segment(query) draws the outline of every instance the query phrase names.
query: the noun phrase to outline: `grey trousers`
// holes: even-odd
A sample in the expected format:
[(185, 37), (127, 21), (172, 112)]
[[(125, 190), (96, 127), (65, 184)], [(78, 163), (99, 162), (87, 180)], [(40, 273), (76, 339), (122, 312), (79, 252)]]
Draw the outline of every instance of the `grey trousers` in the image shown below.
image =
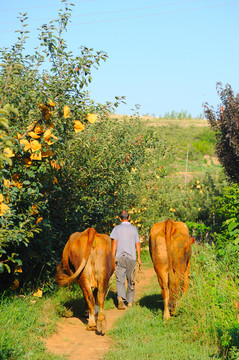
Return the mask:
[[(128, 258), (129, 257), (122, 255), (118, 260), (116, 264), (116, 281), (117, 291), (118, 297), (121, 297), (128, 302), (134, 302), (135, 285), (131, 283), (131, 275), (135, 267), (135, 265), (136, 261)], [(127, 294), (126, 291), (125, 284), (125, 280), (127, 277)]]

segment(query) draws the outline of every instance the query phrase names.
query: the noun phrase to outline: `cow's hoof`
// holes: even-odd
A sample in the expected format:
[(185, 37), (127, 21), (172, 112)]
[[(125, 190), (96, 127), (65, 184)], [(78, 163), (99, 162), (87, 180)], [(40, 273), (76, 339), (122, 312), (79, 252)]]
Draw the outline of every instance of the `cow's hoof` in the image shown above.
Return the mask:
[(89, 331), (95, 331), (96, 329), (96, 325), (89, 325), (89, 323), (86, 327), (86, 330)]
[(164, 313), (164, 318), (163, 316), (164, 320), (169, 320), (170, 318), (170, 314), (171, 313), (168, 312)]
[(97, 333), (101, 335), (104, 335), (106, 331), (106, 319), (104, 319), (100, 321), (97, 321)]

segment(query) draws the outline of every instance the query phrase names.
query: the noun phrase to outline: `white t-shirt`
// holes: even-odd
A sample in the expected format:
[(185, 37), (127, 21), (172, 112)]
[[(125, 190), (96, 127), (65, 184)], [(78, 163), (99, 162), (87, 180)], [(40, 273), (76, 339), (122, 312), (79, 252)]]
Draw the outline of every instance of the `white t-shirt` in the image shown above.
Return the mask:
[(117, 242), (116, 259), (123, 255), (125, 255), (133, 260), (136, 260), (136, 246), (135, 244), (139, 242), (139, 237), (138, 233), (137, 228), (128, 222), (129, 221), (125, 221), (121, 223), (121, 224), (114, 227), (110, 235), (110, 238), (117, 240)]

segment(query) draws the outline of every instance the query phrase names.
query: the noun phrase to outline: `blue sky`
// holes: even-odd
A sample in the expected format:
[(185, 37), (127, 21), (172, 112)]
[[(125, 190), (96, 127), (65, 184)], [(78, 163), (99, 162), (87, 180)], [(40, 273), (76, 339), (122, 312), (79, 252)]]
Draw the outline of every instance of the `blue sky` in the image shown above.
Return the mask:
[[(239, 93), (239, 1), (221, 0), (193, 0), (189, 1), (157, 0), (123, 0), (119, 1), (99, 0), (71, 0), (75, 5), (72, 14), (72, 19), (65, 37), (68, 41), (69, 49), (76, 55), (80, 53), (80, 46), (85, 46), (107, 52), (109, 58), (97, 71), (93, 71), (93, 80), (89, 90), (93, 99), (98, 102), (114, 101), (114, 96), (126, 96), (127, 105), (121, 105), (116, 112), (122, 114), (132, 114), (136, 104), (140, 105), (140, 115), (146, 114), (158, 116), (163, 115), (167, 112), (185, 110), (193, 116), (197, 116), (203, 112), (202, 103), (207, 102), (216, 108), (220, 101), (216, 91), (216, 82), (221, 81), (223, 85), (230, 84), (235, 93)], [(13, 45), (17, 37), (15, 30), (19, 28), (18, 12), (27, 12), (29, 18), (27, 22), (30, 35), (27, 48), (30, 52), (38, 43), (36, 29), (45, 23), (57, 17), (58, 10), (61, 6), (60, 0), (43, 0), (39, 1), (27, 0), (12, 0), (6, 1), (0, 0), (0, 7), (1, 16), (0, 25), (0, 47), (7, 47)]]

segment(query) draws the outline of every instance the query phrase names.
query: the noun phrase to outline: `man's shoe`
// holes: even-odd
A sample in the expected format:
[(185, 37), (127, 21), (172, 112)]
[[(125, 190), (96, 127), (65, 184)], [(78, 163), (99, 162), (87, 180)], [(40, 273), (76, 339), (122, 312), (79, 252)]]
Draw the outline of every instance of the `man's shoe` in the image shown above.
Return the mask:
[(128, 309), (129, 308), (133, 306), (133, 303), (132, 302), (128, 302), (127, 305)]
[(125, 307), (123, 299), (118, 299), (118, 310), (125, 310)]

